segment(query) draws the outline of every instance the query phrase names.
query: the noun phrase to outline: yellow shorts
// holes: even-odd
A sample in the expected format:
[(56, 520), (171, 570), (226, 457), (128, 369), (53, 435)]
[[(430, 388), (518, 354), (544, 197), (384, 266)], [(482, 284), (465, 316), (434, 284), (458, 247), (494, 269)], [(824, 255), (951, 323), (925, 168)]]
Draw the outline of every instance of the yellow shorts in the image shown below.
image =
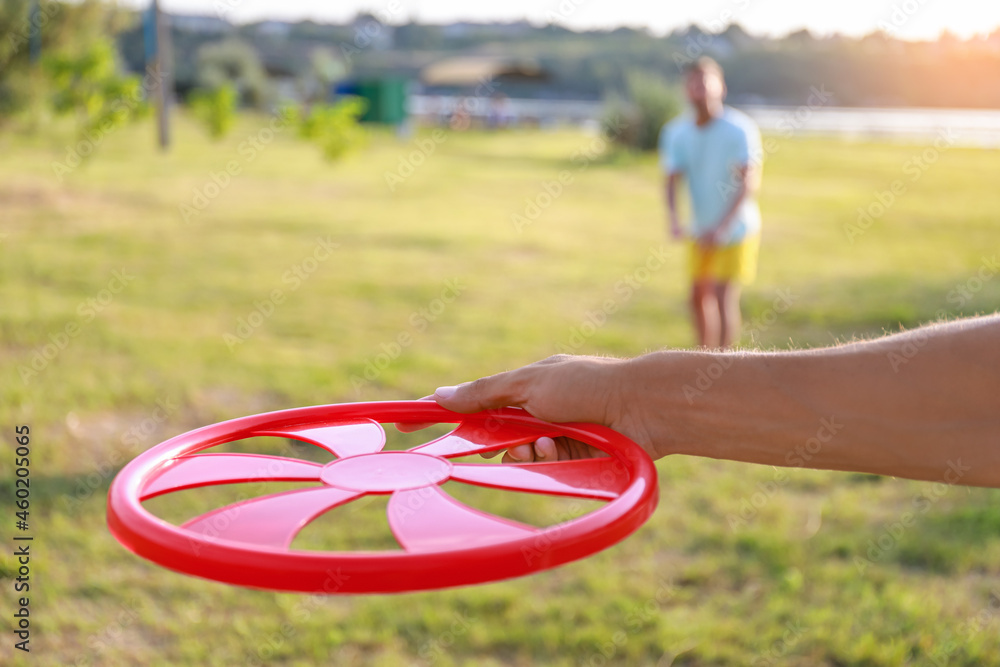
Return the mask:
[(746, 285), (752, 283), (756, 276), (760, 236), (755, 234), (735, 244), (716, 247), (706, 250), (693, 239), (689, 243), (690, 276), (693, 282), (708, 280), (719, 282), (736, 282)]

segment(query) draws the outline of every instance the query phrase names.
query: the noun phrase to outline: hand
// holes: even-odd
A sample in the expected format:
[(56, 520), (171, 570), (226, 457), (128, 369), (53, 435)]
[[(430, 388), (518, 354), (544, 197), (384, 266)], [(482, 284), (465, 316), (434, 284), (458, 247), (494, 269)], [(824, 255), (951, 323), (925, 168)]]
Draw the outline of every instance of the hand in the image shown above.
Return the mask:
[(705, 249), (713, 248), (721, 245), (722, 241), (725, 236), (725, 231), (720, 227), (716, 227), (698, 237), (698, 244)]
[(672, 240), (679, 240), (683, 239), (684, 235), (684, 231), (678, 221), (672, 220), (669, 226), (669, 233)]
[[(656, 452), (650, 439), (630, 412), (627, 394), (627, 361), (596, 357), (557, 355), (521, 368), (452, 387), (440, 387), (432, 397), (442, 406), (457, 412), (469, 413), (509, 406), (523, 408), (536, 418), (552, 422), (588, 422), (608, 426), (636, 442), (655, 458), (663, 454)], [(562, 437), (558, 438), (541, 438), (533, 444), (518, 445), (507, 450), (502, 462), (550, 461), (603, 456), (603, 451), (578, 441)]]

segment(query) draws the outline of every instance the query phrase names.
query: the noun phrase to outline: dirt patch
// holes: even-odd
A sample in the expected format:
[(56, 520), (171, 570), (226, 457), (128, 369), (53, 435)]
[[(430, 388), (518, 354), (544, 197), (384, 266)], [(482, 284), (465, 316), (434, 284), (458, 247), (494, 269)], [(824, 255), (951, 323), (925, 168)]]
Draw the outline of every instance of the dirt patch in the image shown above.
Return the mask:
[(53, 426), (49, 431), (54, 442), (63, 442), (75, 453), (67, 462), (69, 468), (65, 473), (76, 473), (116, 469), (147, 449), (175, 435), (219, 421), (280, 408), (279, 398), (272, 395), (248, 395), (230, 388), (216, 387), (201, 390), (188, 400), (166, 396), (143, 408), (130, 408), (86, 413), (68, 412), (62, 422)]

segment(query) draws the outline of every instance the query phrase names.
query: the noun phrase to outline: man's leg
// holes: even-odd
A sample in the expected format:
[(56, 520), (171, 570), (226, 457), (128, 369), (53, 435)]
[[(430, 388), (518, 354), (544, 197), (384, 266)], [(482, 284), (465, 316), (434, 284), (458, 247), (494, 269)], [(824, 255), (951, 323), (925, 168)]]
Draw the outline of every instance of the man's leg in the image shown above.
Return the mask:
[(727, 281), (714, 284), (714, 291), (718, 305), (719, 321), (719, 346), (724, 349), (730, 348), (739, 338), (741, 330), (741, 318), (740, 301), (741, 291), (739, 282)]
[(691, 309), (699, 346), (703, 348), (714, 348), (718, 346), (720, 341), (720, 312), (715, 285), (711, 280), (697, 280), (692, 284), (691, 297)]

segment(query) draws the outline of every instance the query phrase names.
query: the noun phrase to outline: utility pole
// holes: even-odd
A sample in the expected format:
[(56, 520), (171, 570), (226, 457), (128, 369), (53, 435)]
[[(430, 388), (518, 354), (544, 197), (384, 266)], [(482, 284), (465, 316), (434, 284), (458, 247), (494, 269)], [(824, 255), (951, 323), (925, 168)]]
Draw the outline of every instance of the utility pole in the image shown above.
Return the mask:
[(154, 80), (157, 81), (156, 96), (159, 147), (164, 151), (168, 150), (170, 143), (169, 109), (170, 105), (170, 95), (172, 88), (172, 73), (170, 69), (172, 61), (172, 54), (169, 22), (160, 9), (159, 0), (152, 0), (152, 31), (154, 42)]
[(39, 0), (31, 0), (29, 7), (29, 60), (31, 64), (37, 64), (40, 58), (41, 52), (41, 18), (40, 13)]

